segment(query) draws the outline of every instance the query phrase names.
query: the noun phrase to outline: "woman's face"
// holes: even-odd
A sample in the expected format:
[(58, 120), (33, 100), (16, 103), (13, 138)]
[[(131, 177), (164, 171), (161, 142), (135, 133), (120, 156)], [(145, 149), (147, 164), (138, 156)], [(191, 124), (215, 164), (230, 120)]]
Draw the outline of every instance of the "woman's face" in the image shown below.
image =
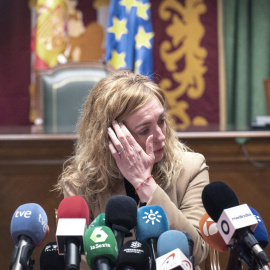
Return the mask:
[(137, 111), (126, 119), (125, 123), (127, 127), (137, 142), (145, 151), (146, 149), (146, 141), (149, 136), (153, 134), (153, 146), (155, 158), (155, 163), (161, 160), (163, 156), (164, 152), (165, 140), (166, 127), (165, 118), (165, 113), (164, 109), (162, 105), (155, 95), (148, 102)]

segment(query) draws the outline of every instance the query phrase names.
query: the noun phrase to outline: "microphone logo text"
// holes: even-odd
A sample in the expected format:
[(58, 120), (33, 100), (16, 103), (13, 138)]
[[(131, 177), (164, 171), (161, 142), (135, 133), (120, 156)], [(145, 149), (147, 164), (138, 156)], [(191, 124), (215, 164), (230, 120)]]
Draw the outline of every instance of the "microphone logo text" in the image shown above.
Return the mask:
[(32, 212), (28, 210), (29, 211), (18, 211), (15, 213), (15, 217), (18, 218), (19, 217), (30, 218), (30, 217), (32, 213)]
[(95, 228), (90, 237), (91, 240), (96, 243), (104, 242), (107, 238), (108, 236), (102, 229), (102, 227), (99, 227)]
[(155, 223), (155, 221), (159, 223), (160, 223), (160, 221), (162, 217), (163, 216), (159, 214), (159, 211), (152, 212), (154, 211), (151, 208), (149, 212), (144, 212), (145, 216), (142, 217), (142, 219), (146, 220), (145, 223), (147, 223), (151, 222), (153, 226)]

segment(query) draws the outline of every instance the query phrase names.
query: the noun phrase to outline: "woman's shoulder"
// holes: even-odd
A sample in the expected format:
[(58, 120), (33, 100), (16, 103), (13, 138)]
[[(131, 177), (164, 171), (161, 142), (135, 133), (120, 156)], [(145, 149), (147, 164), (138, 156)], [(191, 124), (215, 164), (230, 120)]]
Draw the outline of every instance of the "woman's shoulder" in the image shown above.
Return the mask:
[(200, 170), (209, 167), (206, 165), (206, 161), (204, 155), (200, 153), (194, 152), (185, 152), (183, 153), (182, 162), (182, 167), (184, 171), (188, 170), (189, 172), (191, 169), (196, 170)]
[(196, 160), (200, 160), (205, 161), (205, 158), (203, 154), (195, 152), (189, 151), (185, 151), (187, 152), (183, 152), (183, 161), (184, 159), (187, 163), (188, 162)]

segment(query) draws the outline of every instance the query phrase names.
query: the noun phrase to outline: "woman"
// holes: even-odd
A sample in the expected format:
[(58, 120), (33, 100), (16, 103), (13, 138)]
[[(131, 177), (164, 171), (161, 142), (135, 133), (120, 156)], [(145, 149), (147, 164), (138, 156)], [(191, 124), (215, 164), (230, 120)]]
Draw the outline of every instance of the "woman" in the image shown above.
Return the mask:
[(170, 229), (189, 232), (194, 240), (194, 249), (195, 265), (199, 265), (206, 257), (208, 253), (208, 247), (200, 235), (199, 230), (199, 220), (205, 212), (201, 199), (201, 194), (205, 185), (209, 183), (208, 168), (202, 155), (192, 152), (176, 138), (168, 117), (165, 96), (161, 89), (147, 77), (127, 72), (117, 72), (98, 82), (87, 98), (79, 123), (79, 136), (76, 146), (75, 155), (69, 159), (58, 183), (58, 189), (63, 192), (64, 196), (80, 195), (84, 197), (90, 208), (90, 222), (101, 213), (105, 211), (107, 201), (112, 195), (120, 194), (132, 196), (137, 202), (161, 206), (165, 211), (169, 221)]

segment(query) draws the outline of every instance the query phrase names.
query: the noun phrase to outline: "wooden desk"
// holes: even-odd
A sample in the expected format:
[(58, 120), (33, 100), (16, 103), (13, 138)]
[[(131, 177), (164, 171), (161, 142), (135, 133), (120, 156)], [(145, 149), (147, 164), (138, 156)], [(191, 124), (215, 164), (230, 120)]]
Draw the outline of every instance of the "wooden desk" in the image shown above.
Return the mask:
[[(52, 190), (62, 169), (63, 162), (72, 154), (76, 135), (23, 134), (0, 134), (0, 176), (1, 224), (0, 262), (3, 269), (8, 267), (14, 245), (10, 235), (10, 224), (13, 213), (20, 205), (31, 202), (40, 204), (48, 215), (50, 233), (42, 247), (34, 249), (32, 258), (36, 260), (36, 265), (33, 269), (39, 269), (39, 259), (42, 249), (48, 242), (53, 241), (56, 229), (55, 216), (55, 210), (62, 199)], [(250, 137), (245, 145), (250, 157), (257, 162), (264, 163), (270, 162), (270, 132), (182, 132), (177, 134), (179, 138), (195, 151), (204, 154), (208, 163), (211, 181), (223, 181), (233, 189), (241, 203), (246, 203), (254, 208), (260, 213), (269, 233), (270, 231), (270, 202), (269, 198), (270, 190), (270, 166), (260, 168), (251, 164), (243, 153), (241, 146), (234, 139), (240, 137)], [(220, 254), (221, 269), (226, 269), (229, 254)], [(268, 246), (266, 250), (268, 257), (270, 257), (270, 249)], [(201, 267), (208, 270), (208, 267)]]

